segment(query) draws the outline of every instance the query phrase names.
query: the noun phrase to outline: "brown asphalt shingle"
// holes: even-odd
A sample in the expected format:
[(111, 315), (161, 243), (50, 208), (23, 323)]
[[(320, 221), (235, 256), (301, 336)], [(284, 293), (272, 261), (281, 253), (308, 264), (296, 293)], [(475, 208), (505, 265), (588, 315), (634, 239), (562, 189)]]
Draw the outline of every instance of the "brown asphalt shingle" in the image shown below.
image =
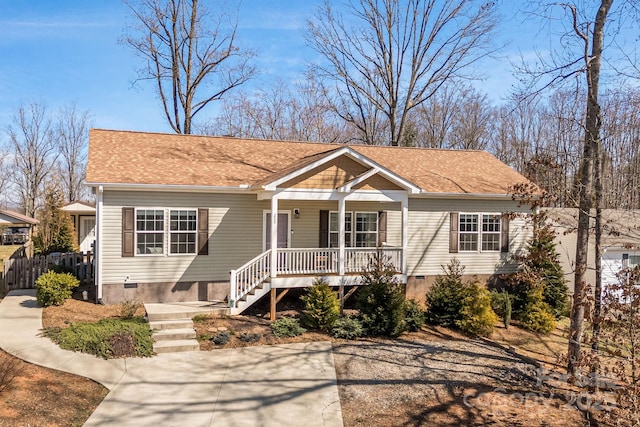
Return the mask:
[[(254, 185), (272, 180), (322, 157), (327, 153), (344, 146), (337, 144), (280, 141), (151, 133), (92, 129), (90, 133), (89, 156), (86, 179), (88, 183), (193, 185), (202, 186), (234, 187), (245, 184)], [(527, 181), (524, 177), (486, 152), (375, 146), (351, 145), (351, 148), (421, 188), (424, 192), (437, 193), (508, 194), (510, 186)]]

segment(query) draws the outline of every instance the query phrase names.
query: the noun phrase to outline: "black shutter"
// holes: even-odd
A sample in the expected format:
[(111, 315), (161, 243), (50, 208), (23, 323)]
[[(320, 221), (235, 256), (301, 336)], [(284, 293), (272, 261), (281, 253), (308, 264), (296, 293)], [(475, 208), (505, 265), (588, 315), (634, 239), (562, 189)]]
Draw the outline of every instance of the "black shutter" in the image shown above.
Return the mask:
[(209, 250), (208, 252), (209, 247), (208, 243), (209, 233), (208, 220), (209, 212), (208, 208), (199, 208), (198, 211), (197, 240), (198, 238), (198, 255), (209, 255)]
[(450, 223), (449, 246), (449, 253), (458, 253), (458, 236), (459, 218), (459, 214), (456, 212), (450, 212)]
[(329, 248), (329, 210), (320, 210), (319, 215), (319, 248)]
[(378, 241), (377, 243), (380, 248), (387, 240), (387, 211), (379, 211), (378, 214)]
[(135, 224), (134, 221), (135, 208), (131, 207), (122, 207), (122, 257), (133, 257), (135, 252), (134, 243)]
[(509, 218), (507, 214), (502, 214), (501, 217), (501, 252), (509, 252), (509, 226), (510, 222)]

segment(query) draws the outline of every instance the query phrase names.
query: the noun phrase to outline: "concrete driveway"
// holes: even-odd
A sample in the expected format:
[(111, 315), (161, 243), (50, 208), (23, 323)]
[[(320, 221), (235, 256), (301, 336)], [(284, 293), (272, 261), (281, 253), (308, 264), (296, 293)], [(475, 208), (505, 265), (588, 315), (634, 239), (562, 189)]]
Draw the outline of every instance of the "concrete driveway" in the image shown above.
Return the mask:
[(331, 342), (317, 342), (211, 351), (163, 354), (150, 358), (119, 359), (106, 361), (89, 355), (62, 350), (46, 338), (40, 337), (42, 310), (35, 301), (35, 292), (29, 291), (11, 291), (0, 303), (0, 348), (29, 362), (94, 379), (110, 389), (109, 394), (86, 422), (85, 426), (152, 426), (156, 427), (201, 426), (343, 426)]

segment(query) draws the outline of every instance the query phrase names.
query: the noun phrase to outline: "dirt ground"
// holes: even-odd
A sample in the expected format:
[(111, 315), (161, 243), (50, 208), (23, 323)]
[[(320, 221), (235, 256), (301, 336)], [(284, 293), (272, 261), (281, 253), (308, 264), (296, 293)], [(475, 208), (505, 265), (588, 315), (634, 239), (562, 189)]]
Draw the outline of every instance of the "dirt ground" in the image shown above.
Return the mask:
[(17, 375), (7, 388), (0, 392), (0, 426), (15, 427), (51, 427), (82, 426), (86, 420), (107, 394), (108, 390), (92, 380), (30, 364), (0, 351), (0, 368), (2, 375), (12, 371)]
[[(211, 319), (195, 322), (203, 351), (240, 346), (322, 340), (332, 341), (339, 390), (345, 426), (483, 425), (502, 426), (577, 426), (590, 425), (581, 411), (576, 408), (574, 391), (565, 384), (539, 385), (537, 368), (490, 341), (471, 339), (448, 329), (426, 327), (420, 332), (403, 334), (399, 339), (361, 339), (353, 341), (333, 339), (326, 334), (310, 332), (295, 338), (277, 338), (272, 333), (264, 312), (257, 309), (250, 315)], [(23, 374), (0, 398), (0, 426), (54, 426), (81, 425), (106, 394), (106, 389), (88, 380), (24, 363)], [(64, 327), (76, 321), (96, 321), (101, 318), (118, 316), (122, 309), (118, 306), (102, 306), (70, 299), (64, 306), (47, 308), (43, 312), (43, 325)], [(551, 348), (545, 350), (545, 339), (513, 327), (497, 329), (496, 340), (508, 345), (518, 344), (540, 355), (556, 352), (561, 347), (563, 330), (558, 331)], [(209, 338), (224, 330), (232, 334), (229, 343), (218, 347)], [(281, 315), (297, 315), (297, 306), (283, 300)], [(245, 342), (248, 333), (260, 335), (256, 341)], [(69, 400), (60, 404), (61, 393)]]

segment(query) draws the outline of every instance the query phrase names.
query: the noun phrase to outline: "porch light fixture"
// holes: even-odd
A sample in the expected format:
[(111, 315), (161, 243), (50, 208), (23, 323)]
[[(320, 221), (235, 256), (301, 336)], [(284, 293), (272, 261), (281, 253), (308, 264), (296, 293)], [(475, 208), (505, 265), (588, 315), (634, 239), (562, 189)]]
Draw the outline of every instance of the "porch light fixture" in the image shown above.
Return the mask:
[(300, 210), (297, 208), (296, 208), (293, 210), (294, 216), (296, 219), (299, 219), (300, 215)]

